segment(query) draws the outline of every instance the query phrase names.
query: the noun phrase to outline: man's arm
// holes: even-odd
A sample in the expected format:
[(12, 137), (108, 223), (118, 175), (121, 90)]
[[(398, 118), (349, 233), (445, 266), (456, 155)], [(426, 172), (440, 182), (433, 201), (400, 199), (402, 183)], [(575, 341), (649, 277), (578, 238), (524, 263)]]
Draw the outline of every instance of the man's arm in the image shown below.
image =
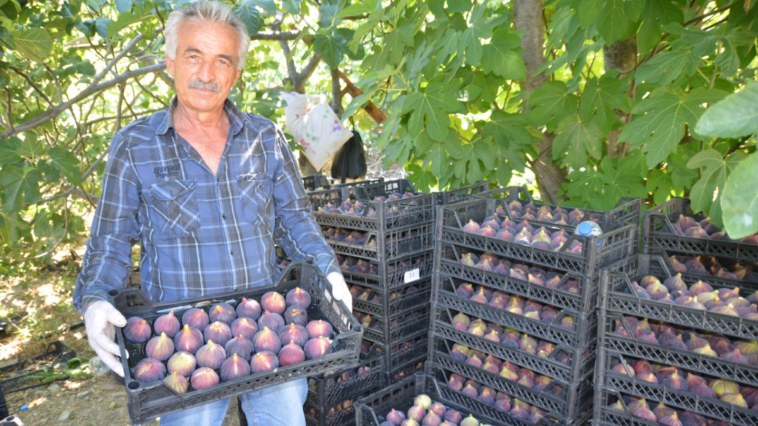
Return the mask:
[(129, 162), (128, 154), (120, 134), (116, 134), (111, 140), (110, 151), (103, 179), (102, 192), (91, 227), (91, 235), (86, 245), (86, 252), (83, 259), (83, 267), (77, 281), (73, 299), (75, 307), (83, 314), (92, 303), (100, 300), (107, 301), (107, 294), (109, 290), (123, 287), (132, 266), (131, 254), (133, 244), (137, 242), (139, 237), (139, 226), (136, 216), (140, 204), (136, 175)]
[(332, 273), (341, 274), (333, 251), (323, 238), (321, 230), (310, 212), (310, 202), (302, 186), (302, 180), (293, 155), (282, 132), (277, 128), (275, 146), (277, 163), (274, 178), (274, 189), (273, 193), (276, 219), (274, 237), (293, 261), (300, 261), (312, 256), (320, 269), (328, 276)]

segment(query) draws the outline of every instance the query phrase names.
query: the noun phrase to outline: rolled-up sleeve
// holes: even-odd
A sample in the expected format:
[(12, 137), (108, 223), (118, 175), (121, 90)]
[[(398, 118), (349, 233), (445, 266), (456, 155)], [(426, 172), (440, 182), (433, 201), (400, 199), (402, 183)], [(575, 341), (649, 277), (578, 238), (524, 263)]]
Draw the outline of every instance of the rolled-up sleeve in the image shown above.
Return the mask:
[(108, 290), (124, 287), (132, 266), (132, 246), (138, 241), (139, 225), (137, 215), (140, 202), (136, 175), (129, 161), (128, 152), (120, 134), (116, 134), (112, 139), (102, 185), (102, 192), (91, 227), (91, 235), (86, 245), (86, 252), (83, 259), (83, 267), (77, 281), (73, 297), (74, 305), (83, 314), (88, 306), (98, 300), (108, 300)]
[(327, 275), (332, 272), (340, 272), (333, 250), (324, 239), (320, 228), (311, 213), (310, 202), (302, 185), (302, 180), (293, 155), (282, 132), (277, 128), (276, 133), (276, 164), (274, 180), (274, 189), (273, 193), (276, 219), (275, 223), (274, 236), (279, 244), (293, 261), (301, 261), (312, 257), (323, 273)]

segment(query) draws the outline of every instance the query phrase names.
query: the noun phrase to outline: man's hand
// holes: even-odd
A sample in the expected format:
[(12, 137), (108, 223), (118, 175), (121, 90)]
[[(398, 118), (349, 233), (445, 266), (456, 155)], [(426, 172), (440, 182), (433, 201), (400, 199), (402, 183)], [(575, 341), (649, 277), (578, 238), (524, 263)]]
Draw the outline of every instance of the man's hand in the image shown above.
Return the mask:
[(114, 341), (115, 331), (114, 326), (122, 327), (126, 325), (126, 320), (122, 314), (109, 303), (105, 301), (97, 301), (88, 307), (84, 314), (84, 321), (87, 333), (89, 344), (106, 366), (123, 378), (124, 374), (123, 367), (120, 361), (116, 356), (120, 356), (119, 346)]
[(326, 277), (332, 286), (333, 296), (337, 299), (343, 301), (349, 310), (352, 312), (352, 296), (350, 293), (344, 278), (340, 272), (332, 272)]

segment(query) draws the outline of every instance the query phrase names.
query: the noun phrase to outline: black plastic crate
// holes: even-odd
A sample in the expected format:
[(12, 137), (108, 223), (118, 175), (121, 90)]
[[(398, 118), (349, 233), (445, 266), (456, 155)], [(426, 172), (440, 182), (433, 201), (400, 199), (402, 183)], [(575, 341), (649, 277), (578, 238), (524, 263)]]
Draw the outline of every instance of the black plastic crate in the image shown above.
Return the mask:
[(447, 191), (442, 191), (435, 194), (437, 196), (438, 204), (445, 205), (459, 203), (457, 202), (469, 201), (479, 194), (489, 190), (490, 185), (488, 181), (480, 181), (472, 185)]
[(433, 224), (429, 222), (420, 225), (383, 231), (364, 231), (363, 241), (358, 244), (338, 241), (327, 235), (328, 231), (333, 230), (338, 233), (342, 229), (323, 225), (321, 226), (327, 242), (336, 254), (366, 259), (378, 262), (386, 262), (403, 257), (417, 256), (434, 248)]
[(385, 381), (386, 377), (384, 369), (384, 356), (377, 352), (372, 352), (355, 367), (325, 374), (323, 376), (309, 377), (309, 394), (308, 398), (319, 411), (325, 411), (339, 403), (365, 393), (375, 388), (380, 388), (386, 385)]
[[(510, 294), (514, 294), (573, 312), (580, 313), (587, 313), (593, 311), (597, 306), (599, 274), (591, 279), (585, 278), (577, 273), (562, 273), (563, 277), (558, 285), (553, 289), (532, 282), (481, 270), (476, 268), (462, 265), (460, 259), (463, 254), (473, 252), (467, 248), (445, 243), (438, 243), (436, 254), (440, 274), (460, 279), (469, 283), (483, 285), (494, 291), (498, 290)], [(570, 281), (574, 281), (578, 284), (576, 293), (561, 289)], [(474, 251), (477, 255), (481, 255), (481, 251)]]
[[(445, 383), (430, 375), (418, 373), (413, 376), (391, 385), (355, 403), (356, 411), (356, 426), (379, 426), (387, 413), (394, 409), (406, 412), (412, 406), (414, 398), (420, 394), (426, 394), (434, 401), (440, 402), (448, 408), (456, 410), (466, 417), (471, 414), (483, 424), (487, 423), (495, 425), (516, 425), (523, 426), (531, 424), (464, 395), (447, 387)], [(547, 415), (536, 425), (554, 425), (556, 420)]]
[[(437, 319), (432, 324), (431, 338), (432, 350), (451, 356), (453, 344), (460, 344), (493, 356), (501, 360), (507, 361), (540, 374), (548, 376), (567, 384), (571, 383), (579, 378), (585, 378), (594, 371), (595, 357), (595, 346), (591, 345), (584, 348), (575, 348), (556, 345), (551, 353), (545, 358), (517, 349), (513, 349), (478, 336), (456, 329), (449, 321), (449, 314), (445, 312), (437, 312)], [(565, 363), (555, 359), (560, 352), (567, 356)]]
[(420, 362), (425, 360), (428, 353), (429, 333), (428, 329), (424, 329), (407, 338), (402, 341), (389, 346), (386, 344), (374, 343), (371, 350), (377, 350), (385, 355), (385, 363), (387, 374), (390, 375), (412, 364)]
[[(430, 318), (430, 306), (428, 299), (425, 303), (419, 306), (415, 309), (397, 314), (393, 317), (386, 318), (374, 317), (371, 327), (364, 327), (364, 339), (372, 342), (391, 346), (406, 341), (408, 337), (415, 335), (420, 330), (428, 330)], [(413, 317), (406, 319), (409, 316)]]
[(355, 193), (357, 198), (361, 200), (373, 200), (376, 196), (385, 197), (393, 193), (399, 193), (401, 196), (407, 192), (415, 193), (416, 192), (411, 181), (407, 179), (397, 179), (393, 180), (366, 181), (353, 183), (350, 186)]
[(343, 303), (334, 299), (330, 285), (320, 270), (310, 262), (299, 262), (290, 264), (279, 281), (274, 285), (224, 294), (196, 298), (167, 303), (154, 304), (141, 291), (131, 288), (110, 291), (109, 296), (113, 305), (126, 317), (138, 316), (149, 321), (172, 309), (179, 316), (190, 307), (209, 307), (216, 302), (235, 302), (242, 297), (259, 299), (267, 291), (285, 292), (298, 286), (309, 292), (313, 301), (307, 311), (309, 319), (326, 319), (333, 325), (336, 335), (332, 344), (332, 353), (315, 360), (311, 360), (285, 367), (281, 367), (269, 372), (252, 375), (202, 390), (193, 390), (182, 395), (177, 394), (161, 381), (145, 384), (134, 379), (132, 369), (141, 358), (141, 346), (129, 345), (130, 358), (126, 357), (127, 350), (125, 338), (121, 329), (116, 328), (116, 336), (120, 349), (128, 400), (128, 408), (131, 421), (138, 424), (145, 423), (163, 415), (282, 383), (357, 365), (363, 329)]
[(378, 179), (368, 179), (359, 181), (349, 182), (343, 183), (345, 184), (339, 183), (333, 185), (338, 188), (342, 188), (347, 187), (347, 188), (359, 186), (371, 185), (381, 183), (382, 183), (386, 180), (383, 177)]
[(388, 372), (387, 376), (388, 378), (388, 383), (394, 383), (398, 381), (414, 375), (415, 374), (420, 372), (422, 373), (426, 371), (426, 356), (424, 356), (408, 363), (404, 365), (400, 365), (393, 370)]
[(355, 409), (354, 402), (363, 397), (365, 397), (381, 389), (381, 387), (368, 389), (362, 393), (333, 405), (325, 409), (316, 408), (314, 400), (310, 394), (304, 406), (304, 410), (306, 425), (311, 426), (351, 426), (355, 424)]
[[(647, 275), (656, 275), (662, 282), (673, 274), (667, 269), (664, 259), (659, 256), (637, 255), (609, 266), (601, 277), (601, 309), (610, 314), (631, 315), (665, 322), (676, 326), (689, 327), (749, 340), (758, 340), (758, 320), (752, 320), (744, 318), (655, 301), (641, 299), (632, 292), (632, 280), (638, 280)], [(696, 281), (684, 279), (688, 286)], [(714, 283), (712, 288), (717, 289), (718, 285)]]
[(402, 257), (398, 259), (384, 262), (371, 262), (376, 268), (376, 274), (355, 272), (345, 269), (341, 271), (347, 283), (358, 285), (365, 288), (369, 288), (380, 294), (389, 294), (393, 291), (403, 288), (426, 279), (431, 278), (434, 267), (433, 259), (435, 255), (431, 249)]
[(703, 397), (697, 394), (637, 379), (629, 374), (614, 372), (612, 366), (624, 361), (624, 357), (620, 355), (601, 347), (598, 351), (597, 374), (596, 383), (605, 390), (617, 392), (661, 403), (671, 408), (682, 410), (687, 410), (700, 415), (724, 421), (736, 426), (755, 426), (758, 422), (758, 412), (748, 408), (744, 408), (713, 398)]
[[(388, 294), (377, 290), (371, 287), (360, 287), (369, 292), (369, 299), (364, 301), (354, 297), (353, 300), (353, 306), (354, 310), (365, 314), (369, 314), (377, 318), (384, 318), (388, 316), (393, 319), (399, 314), (415, 309), (425, 304), (428, 304), (431, 297), (431, 280), (428, 278), (395, 289)], [(384, 307), (384, 299), (387, 299), (387, 308)]]
[[(743, 262), (758, 262), (758, 245), (732, 241), (727, 241), (681, 236), (674, 234), (672, 224), (677, 221), (680, 215), (693, 216), (690, 206), (690, 200), (685, 198), (674, 198), (663, 204), (647, 211), (643, 214), (642, 229), (642, 252), (646, 254), (659, 254), (663, 252), (670, 252), (697, 255), (729, 258)], [(701, 214), (693, 217), (701, 219), (705, 217)]]
[(326, 176), (318, 174), (310, 176), (302, 177), (303, 186), (307, 192), (315, 191), (319, 188), (330, 189), (330, 183)]
[[(567, 347), (584, 348), (591, 344), (595, 337), (597, 325), (597, 318), (594, 312), (588, 314), (560, 311), (551, 323), (546, 323), (484, 304), (461, 298), (455, 291), (457, 287), (466, 282), (457, 278), (436, 274), (433, 280), (433, 291), (432, 300), (436, 310), (443, 310), (461, 312), (472, 318), (480, 318), (486, 321), (491, 322)], [(573, 317), (573, 325), (571, 329), (560, 326), (562, 320), (568, 317)]]
[[(632, 337), (634, 333), (624, 321), (624, 316), (612, 313), (605, 315), (601, 313), (600, 317), (601, 325), (597, 343), (609, 351), (630, 357), (644, 359), (652, 363), (658, 363), (696, 371), (706, 375), (720, 377), (745, 385), (754, 387), (758, 386), (758, 367), (748, 364), (729, 361), (722, 358), (697, 353), (687, 350), (676, 349), (653, 343), (642, 341)], [(614, 332), (618, 323), (628, 332), (630, 336), (623, 336)]]
[[(632, 415), (628, 407), (621, 394), (616, 392), (598, 388), (595, 393), (594, 410), (592, 425), (597, 426), (657, 426), (661, 424), (656, 421), (648, 421)], [(618, 401), (621, 402), (624, 411), (609, 407)]]
[[(584, 214), (582, 220), (596, 220), (604, 230), (615, 222), (619, 222), (638, 227), (641, 219), (641, 198), (622, 197), (613, 209), (606, 211), (601, 211), (579, 208)], [(476, 198), (493, 199), (497, 200), (497, 205), (503, 216), (520, 223), (521, 218), (515, 216), (508, 204), (514, 201), (533, 204), (537, 208), (545, 206), (553, 210), (558, 207), (567, 210), (573, 210), (573, 207), (552, 205), (535, 201), (526, 187), (522, 186), (513, 186), (484, 192), (477, 195)], [(530, 219), (529, 223), (544, 224), (552, 224), (552, 222)]]
[(758, 272), (754, 271), (750, 271), (749, 273), (754, 280), (739, 279), (727, 278), (709, 274), (700, 274), (693, 272), (676, 272), (673, 264), (670, 258), (670, 255), (676, 254), (660, 251), (657, 254), (661, 255), (665, 264), (672, 273), (681, 273), (682, 277), (685, 281), (693, 281), (702, 280), (711, 284), (716, 284), (723, 287), (740, 287), (744, 289), (753, 289), (758, 290)]
[[(569, 238), (558, 251), (543, 249), (467, 232), (463, 230), (464, 225), (470, 220), (480, 223), (487, 217), (495, 214), (497, 200), (489, 198), (470, 201), (439, 207), (437, 229), (438, 240), (444, 243), (457, 245), (484, 252), (490, 252), (496, 255), (561, 271), (575, 273), (590, 279), (596, 275), (601, 267), (625, 258), (636, 253), (638, 249), (638, 226), (615, 222), (604, 229), (604, 234), (598, 237), (586, 237), (573, 234), (575, 227), (550, 224), (543, 225), (550, 233), (563, 229), (570, 233)], [(574, 241), (582, 244), (581, 254), (573, 254), (568, 250)]]

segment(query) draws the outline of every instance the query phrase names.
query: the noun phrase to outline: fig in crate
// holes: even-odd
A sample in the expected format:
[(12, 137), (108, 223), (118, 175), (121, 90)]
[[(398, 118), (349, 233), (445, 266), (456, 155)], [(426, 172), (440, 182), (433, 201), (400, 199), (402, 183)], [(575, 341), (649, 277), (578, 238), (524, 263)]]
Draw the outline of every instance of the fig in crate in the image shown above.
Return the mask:
[(234, 309), (230, 304), (226, 303), (219, 303), (212, 306), (209, 311), (209, 319), (211, 323), (216, 321), (224, 323), (228, 325), (236, 318), (236, 313)]
[(199, 348), (203, 345), (204, 339), (201, 332), (187, 324), (185, 324), (181, 330), (174, 337), (174, 346), (177, 351), (181, 351), (188, 352), (192, 354), (196, 353)]
[(189, 387), (189, 383), (187, 379), (182, 375), (175, 371), (163, 379), (163, 382), (172, 389), (179, 394), (183, 394), (186, 393)]
[(258, 329), (257, 325), (254, 320), (246, 317), (241, 317), (233, 321), (230, 328), (231, 336), (238, 336), (242, 335), (245, 339), (252, 340)]
[(274, 369), (279, 367), (279, 361), (277, 356), (272, 352), (260, 352), (255, 354), (252, 358), (251, 363), (251, 371), (256, 374), (265, 372), (270, 371)]
[(213, 369), (205, 367), (201, 367), (194, 372), (191, 377), (190, 381), (193, 389), (199, 390), (211, 387), (217, 385), (219, 382), (219, 377)]
[(137, 317), (132, 317), (128, 319), (126, 324), (123, 329), (124, 336), (129, 340), (136, 343), (143, 343), (148, 341), (152, 335), (152, 330), (150, 324), (144, 319)]
[(299, 287), (296, 287), (288, 292), (285, 299), (287, 306), (296, 306), (300, 307), (304, 309), (311, 305), (311, 298), (310, 294), (306, 291)]
[(228, 341), (225, 347), (225, 351), (228, 357), (236, 354), (247, 361), (251, 361), (250, 360), (254, 351), (254, 347), (253, 342), (240, 335)]
[(169, 337), (173, 338), (180, 330), (180, 324), (179, 320), (175, 316), (173, 310), (166, 314), (162, 315), (158, 317), (155, 321), (153, 326), (156, 334), (164, 333)]
[(257, 333), (254, 337), (252, 342), (253, 342), (256, 352), (269, 352), (278, 353), (281, 348), (281, 342), (278, 336), (269, 328), (264, 326), (262, 330)]
[(225, 322), (216, 321), (206, 326), (203, 334), (206, 342), (212, 341), (217, 344), (222, 346), (226, 344), (232, 337), (232, 333), (230, 328)]
[(218, 369), (222, 364), (226, 358), (226, 353), (224, 347), (217, 344), (210, 340), (207, 344), (200, 348), (195, 355), (198, 366), (214, 369)]
[(273, 331), (277, 331), (285, 326), (285, 322), (281, 315), (269, 311), (265, 311), (263, 315), (258, 319), (258, 326), (259, 330), (264, 329), (262, 328), (267, 327)]
[(305, 354), (302, 348), (297, 344), (293, 340), (290, 343), (282, 347), (282, 348), (279, 352), (279, 356), (280, 365), (285, 366), (296, 364), (305, 361)]
[(241, 317), (249, 318), (253, 320), (257, 320), (261, 315), (262, 310), (260, 304), (256, 300), (252, 299), (243, 298), (237, 306), (236, 311), (238, 317), (243, 318)]
[(251, 371), (251, 367), (246, 360), (239, 356), (235, 353), (223, 362), (220, 369), (220, 375), (222, 382), (230, 381), (244, 377), (249, 375)]
[(307, 359), (311, 359), (310, 360), (319, 358), (326, 354), (331, 353), (331, 340), (327, 338), (323, 337), (320, 337), (309, 340), (306, 344), (304, 349)]
[(161, 333), (161, 335), (151, 338), (146, 345), (145, 350), (147, 357), (156, 359), (160, 361), (168, 360), (174, 352), (174, 343), (165, 333)]
[(196, 370), (196, 359), (191, 353), (182, 351), (172, 355), (167, 364), (169, 373), (173, 373), (175, 372), (184, 377), (188, 377)]
[(330, 323), (326, 321), (320, 320), (315, 320), (309, 322), (306, 327), (306, 331), (308, 332), (310, 338), (312, 339), (320, 337), (331, 338), (333, 334), (333, 329)]
[(304, 308), (297, 306), (291, 306), (285, 311), (284, 315), (285, 323), (288, 324), (295, 324), (305, 326), (308, 322), (307, 314)]
[(204, 310), (197, 308), (192, 308), (184, 312), (182, 316), (182, 321), (183, 325), (188, 325), (198, 330), (203, 330), (210, 322), (208, 314)]
[(276, 292), (267, 292), (262, 296), (261, 301), (261, 306), (263, 310), (278, 314), (284, 314), (286, 307), (286, 302), (284, 297), (280, 294)]
[(289, 342), (293, 341), (301, 347), (305, 345), (309, 338), (309, 335), (304, 327), (296, 324), (289, 324), (279, 330), (278, 334), (280, 341), (285, 342)]
[(166, 376), (166, 369), (162, 362), (156, 359), (150, 358), (144, 358), (134, 367), (134, 376), (140, 383), (149, 383), (161, 380)]

